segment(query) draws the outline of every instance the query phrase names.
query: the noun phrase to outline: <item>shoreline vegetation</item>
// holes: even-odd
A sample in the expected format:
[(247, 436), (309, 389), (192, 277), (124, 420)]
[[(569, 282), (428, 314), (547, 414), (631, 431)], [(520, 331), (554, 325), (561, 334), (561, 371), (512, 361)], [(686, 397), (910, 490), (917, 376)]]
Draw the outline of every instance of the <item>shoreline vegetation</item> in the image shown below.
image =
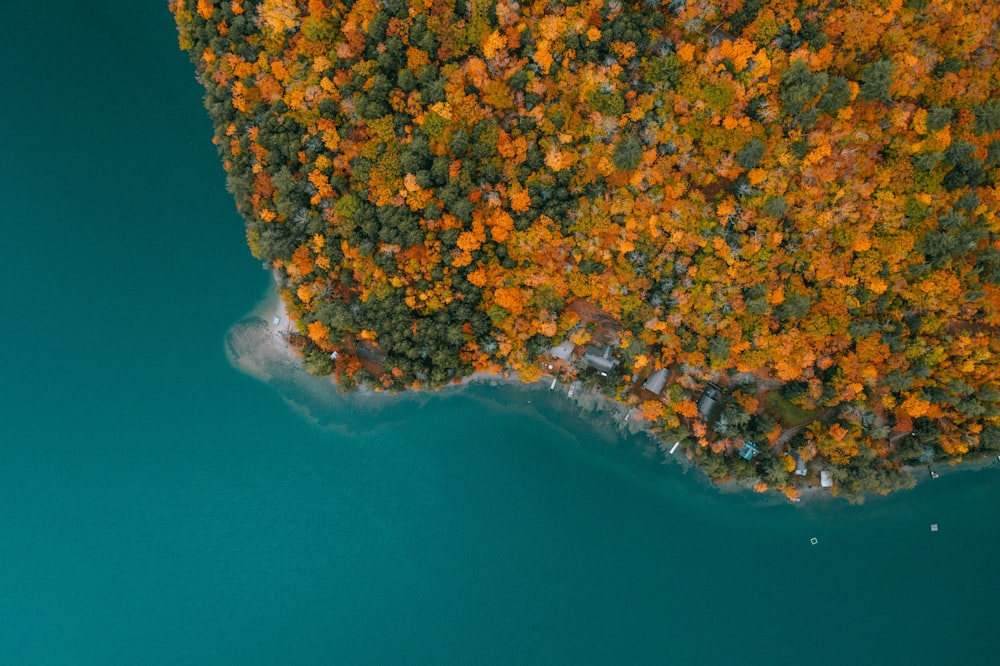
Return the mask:
[[(990, 457), (1000, 451), (1000, 62), (1000, 5), (969, 0), (850, 3), (764, 0), (712, 3), (585, 0), (445, 3), (427, 0), (171, 0), (181, 45), (192, 57), (251, 252), (275, 273), (285, 313), (268, 316), (227, 340), (230, 352), (259, 338), (290, 345), (249, 370), (263, 377), (291, 352), (311, 374), (332, 377), (339, 390), (397, 391), (435, 389), (486, 377), (529, 383), (554, 380), (575, 395), (602, 395), (715, 482), (740, 484), (798, 499), (805, 493), (833, 493), (850, 499), (912, 487), (922, 468)], [(286, 320), (284, 331), (269, 330), (274, 315)]]
[[(296, 324), (290, 319), (288, 309), (282, 299), (278, 273), (271, 271), (273, 286), (259, 303), (240, 321), (233, 325), (227, 335), (226, 344), (227, 357), (235, 368), (265, 383), (271, 382), (277, 374), (307, 372), (301, 361), (301, 353), (288, 339)], [(558, 383), (552, 388), (553, 375), (544, 376), (527, 385), (516, 372), (504, 374), (477, 372), (437, 390), (451, 390), (478, 383), (493, 386), (533, 386), (556, 390), (579, 408), (581, 414), (586, 413), (599, 420), (611, 423), (620, 434), (636, 435), (643, 432), (655, 444), (655, 452), (646, 452), (663, 464), (678, 464), (686, 471), (701, 470), (691, 456), (684, 455), (684, 450), (678, 448), (671, 451), (673, 445), (633, 408), (593, 389), (585, 391), (570, 391), (574, 383)], [(981, 458), (937, 465), (931, 464), (902, 466), (902, 470), (914, 479), (914, 485), (930, 481), (932, 468), (939, 476), (963, 470), (978, 470), (994, 466), (998, 462), (993, 456), (987, 455)], [(789, 499), (795, 502), (813, 501), (834, 496), (836, 491), (821, 486), (817, 475), (812, 484), (800, 483)], [(706, 480), (720, 492), (760, 492), (756, 479), (713, 479), (706, 475)], [(356, 389), (374, 397), (380, 390), (362, 385)], [(864, 502), (863, 493), (846, 497), (853, 502)], [(394, 394), (386, 393), (386, 398), (391, 399)], [(329, 386), (336, 391), (336, 382)]]

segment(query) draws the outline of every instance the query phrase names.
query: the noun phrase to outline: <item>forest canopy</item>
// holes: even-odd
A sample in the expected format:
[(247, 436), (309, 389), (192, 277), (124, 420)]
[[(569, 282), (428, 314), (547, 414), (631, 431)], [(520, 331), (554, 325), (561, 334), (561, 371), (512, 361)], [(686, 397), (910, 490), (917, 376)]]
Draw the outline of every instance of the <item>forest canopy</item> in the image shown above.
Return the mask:
[[(553, 364), (548, 350), (563, 341), (609, 347), (621, 365), (600, 381), (608, 394), (635, 405), (658, 430), (689, 429), (690, 454), (716, 477), (754, 475), (773, 487), (791, 488), (796, 457), (828, 467), (844, 489), (881, 491), (904, 484), (899, 465), (1000, 449), (1000, 218), (1000, 68), (997, 64), (1000, 4), (970, 0), (582, 0), (414, 0), (172, 0), (181, 48), (189, 51), (206, 91), (205, 102), (252, 253), (280, 272), (284, 298), (299, 328), (294, 339), (311, 371), (387, 389), (439, 386), (478, 371), (510, 372), (535, 380)], [(709, 381), (725, 389), (721, 415), (703, 424), (693, 403)], [(667, 389), (654, 394), (641, 383), (657, 369), (668, 369)], [(752, 464), (733, 454), (751, 437), (764, 450)], [(563, 362), (554, 371), (567, 380), (583, 378), (587, 371)]]

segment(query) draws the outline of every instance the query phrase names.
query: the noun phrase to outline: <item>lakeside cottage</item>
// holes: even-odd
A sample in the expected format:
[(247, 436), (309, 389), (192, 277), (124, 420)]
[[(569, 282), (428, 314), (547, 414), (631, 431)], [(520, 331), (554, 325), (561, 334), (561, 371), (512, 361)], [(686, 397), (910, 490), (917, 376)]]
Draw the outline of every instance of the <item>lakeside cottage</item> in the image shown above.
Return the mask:
[(738, 453), (741, 457), (750, 462), (759, 452), (759, 450), (750, 440), (746, 440)]
[(603, 350), (593, 346), (589, 346), (582, 360), (584, 364), (597, 370), (605, 376), (615, 368), (620, 363), (619, 359), (612, 356), (610, 345), (605, 345)]
[(386, 353), (377, 348), (368, 345), (361, 342), (359, 342), (356, 346), (355, 352), (357, 357), (380, 364), (384, 362), (386, 358)]
[(796, 463), (795, 472), (796, 476), (806, 476), (808, 471), (807, 466), (805, 462), (796, 450), (789, 453)]
[(652, 373), (648, 379), (643, 383), (643, 388), (655, 394), (659, 395), (663, 389), (668, 375), (668, 371), (666, 368), (662, 368)]
[(704, 390), (696, 406), (701, 417), (706, 423), (710, 423), (722, 406), (721, 401), (721, 389), (713, 383), (709, 383)]
[(576, 346), (574, 343), (567, 340), (555, 347), (551, 348), (549, 353), (553, 358), (564, 361), (569, 361), (570, 358)]
[(832, 487), (834, 484), (833, 479), (828, 470), (822, 470), (820, 473), (820, 483), (821, 487), (826, 488)]

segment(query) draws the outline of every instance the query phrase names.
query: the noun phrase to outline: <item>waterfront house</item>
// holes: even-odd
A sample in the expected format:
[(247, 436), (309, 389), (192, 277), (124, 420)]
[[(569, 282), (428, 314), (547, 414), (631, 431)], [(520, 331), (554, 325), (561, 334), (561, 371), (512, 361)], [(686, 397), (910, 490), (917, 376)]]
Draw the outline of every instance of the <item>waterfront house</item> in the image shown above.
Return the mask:
[(821, 487), (828, 488), (834, 485), (833, 479), (828, 470), (822, 470), (820, 473), (820, 477)]
[(562, 342), (557, 346), (550, 349), (550, 354), (553, 358), (564, 361), (568, 361), (575, 349), (575, 344), (567, 340)]
[(363, 341), (359, 341), (356, 346), (355, 352), (358, 357), (365, 360), (371, 361), (375, 363), (380, 364), (384, 362), (386, 358), (386, 353), (376, 346), (373, 346)]
[(655, 394), (659, 395), (664, 387), (668, 374), (667, 368), (662, 368), (652, 373), (648, 379), (643, 383), (643, 388)]
[(741, 457), (748, 461), (751, 461), (753, 457), (759, 454), (759, 450), (750, 440), (746, 440), (738, 453)]
[(721, 397), (721, 390), (715, 384), (709, 383), (700, 397), (697, 405), (698, 411), (702, 418), (706, 423), (710, 423), (722, 406)]
[(790, 452), (791, 457), (795, 460), (796, 465), (795, 470), (795, 474), (799, 476), (805, 476), (808, 471), (807, 466), (805, 462), (796, 450)]
[(611, 355), (611, 346), (606, 344), (603, 350), (589, 345), (582, 360), (584, 364), (595, 369), (600, 373), (605, 376), (615, 368), (619, 364), (620, 360)]

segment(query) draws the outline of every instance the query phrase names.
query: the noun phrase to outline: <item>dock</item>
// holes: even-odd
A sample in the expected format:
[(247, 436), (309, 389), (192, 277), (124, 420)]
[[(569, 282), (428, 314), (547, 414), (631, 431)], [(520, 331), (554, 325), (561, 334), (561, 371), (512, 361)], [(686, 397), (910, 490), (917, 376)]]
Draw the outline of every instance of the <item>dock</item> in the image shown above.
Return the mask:
[(669, 451), (669, 455), (673, 455), (675, 451), (678, 447), (680, 443), (680, 441), (679, 440), (674, 443)]

